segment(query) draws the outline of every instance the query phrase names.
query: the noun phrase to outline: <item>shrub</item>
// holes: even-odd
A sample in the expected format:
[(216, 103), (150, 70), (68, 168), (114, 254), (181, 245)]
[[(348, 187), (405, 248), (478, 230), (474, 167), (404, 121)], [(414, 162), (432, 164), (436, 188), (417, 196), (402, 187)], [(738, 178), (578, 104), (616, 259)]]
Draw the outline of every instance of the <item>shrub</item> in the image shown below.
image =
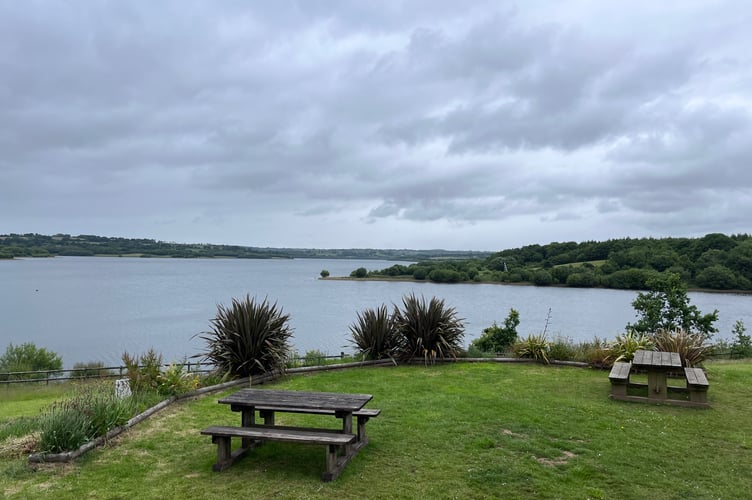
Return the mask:
[(170, 396), (183, 394), (189, 392), (198, 388), (199, 384), (199, 377), (195, 374), (188, 373), (185, 368), (185, 362), (181, 363), (173, 363), (162, 373), (157, 377), (157, 389), (160, 394)]
[(682, 329), (675, 330), (659, 330), (654, 336), (654, 342), (656, 350), (666, 352), (678, 352), (681, 358), (683, 366), (690, 367), (697, 366), (705, 357), (709, 347), (705, 345), (706, 337), (700, 332), (688, 332)]
[(611, 358), (616, 362), (623, 361), (632, 361), (634, 357), (634, 353), (638, 350), (651, 350), (653, 347), (653, 343), (650, 337), (633, 331), (629, 331), (625, 333), (617, 335), (615, 340), (610, 347)]
[(12, 343), (8, 345), (5, 352), (0, 358), (0, 372), (33, 371), (59, 370), (62, 369), (62, 358), (57, 354), (44, 348), (37, 348), (35, 344), (30, 342), (14, 346)]
[(561, 361), (572, 361), (577, 359), (579, 353), (577, 347), (571, 338), (556, 336), (549, 344), (548, 358)]
[(461, 349), (464, 336), (464, 328), (462, 319), (458, 317), (454, 308), (445, 306), (444, 300), (433, 297), (428, 304), (423, 296), (419, 300), (413, 293), (403, 297), (403, 310), (395, 308), (394, 319), (396, 329), (399, 335), (399, 354), (403, 359), (411, 360), (418, 356), (423, 357), (426, 362), (446, 358), (456, 358)]
[(125, 351), (121, 357), (127, 371), (127, 377), (129, 378), (131, 390), (135, 392), (146, 391), (152, 390), (157, 391), (159, 386), (159, 379), (161, 375), (162, 356), (152, 348), (144, 354), (133, 356)]
[(483, 330), (482, 334), (479, 338), (472, 341), (470, 347), (485, 352), (500, 353), (504, 351), (517, 340), (517, 328), (520, 322), (519, 316), (519, 312), (512, 307), (502, 327), (498, 326), (496, 322), (491, 326)]
[(531, 334), (527, 337), (521, 340), (514, 345), (514, 352), (517, 357), (534, 359), (549, 364), (549, 359), (548, 355), (550, 348), (550, 344), (547, 339), (545, 333), (539, 334)]
[(92, 378), (105, 377), (111, 374), (111, 371), (106, 369), (104, 363), (100, 361), (91, 361), (86, 363), (78, 362), (73, 365), (73, 370), (82, 370), (80, 371), (74, 372), (76, 377), (83, 378)]
[(359, 278), (363, 278), (367, 277), (368, 273), (367, 269), (363, 267), (358, 267), (355, 271), (351, 272), (350, 276), (352, 277)]
[(330, 276), (330, 272), (328, 270), (324, 269), (320, 272), (320, 276), (323, 278), (326, 278)]
[(356, 322), (350, 326), (351, 342), (366, 359), (383, 359), (393, 356), (398, 344), (398, 339), (395, 324), (395, 315), (389, 313), (386, 306), (382, 304), (378, 309), (368, 309), (358, 313)]
[(266, 298), (260, 303), (246, 295), (244, 300), (233, 299), (231, 308), (218, 305), (217, 315), (211, 322), (211, 331), (203, 333), (200, 337), (207, 342), (207, 350), (202, 356), (216, 366), (220, 372), (229, 376), (240, 377), (269, 372), (284, 371), (290, 348), (289, 341), (292, 331), (289, 325), (289, 318), (276, 303), (270, 304)]
[(591, 366), (597, 368), (604, 368), (609, 367), (612, 363), (612, 359), (610, 345), (604, 340), (597, 337), (594, 337), (593, 341), (583, 343), (581, 346), (583, 353), (584, 361), (588, 363)]
[(59, 452), (76, 449), (86, 442), (95, 437), (104, 435), (113, 428), (124, 425), (134, 413), (135, 403), (131, 398), (117, 398), (114, 393), (114, 387), (112, 383), (80, 386), (72, 397), (50, 406), (40, 419), (40, 449), (44, 452)]
[(304, 366), (323, 366), (326, 362), (326, 354), (319, 350), (308, 350), (303, 358)]
[(742, 320), (737, 320), (732, 331), (735, 337), (731, 345), (732, 357), (745, 358), (752, 357), (752, 340), (750, 336), (746, 334), (746, 328)]

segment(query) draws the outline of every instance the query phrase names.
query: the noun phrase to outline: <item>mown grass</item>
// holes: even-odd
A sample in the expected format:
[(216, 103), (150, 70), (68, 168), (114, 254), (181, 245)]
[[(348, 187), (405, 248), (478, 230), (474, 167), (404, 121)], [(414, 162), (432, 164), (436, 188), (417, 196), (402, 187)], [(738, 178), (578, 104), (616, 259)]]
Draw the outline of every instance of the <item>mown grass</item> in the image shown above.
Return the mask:
[[(607, 396), (609, 388), (607, 372), (579, 368), (493, 363), (460, 363), (430, 367), (366, 368), (298, 375), (268, 386), (288, 389), (373, 393), (372, 407), (382, 408), (382, 415), (367, 424), (371, 441), (332, 484), (319, 481), (324, 465), (324, 448), (270, 442), (223, 473), (214, 473), (215, 447), (198, 430), (212, 424), (239, 425), (239, 415), (216, 403), (217, 395), (175, 405), (71, 465), (29, 468), (23, 459), (0, 459), (0, 494), (13, 498), (131, 498), (222, 498), (226, 497), (283, 498), (746, 498), (752, 486), (752, 429), (748, 422), (751, 363), (709, 363), (711, 409), (694, 409), (610, 401)], [(278, 414), (278, 423), (337, 427), (337, 421), (330, 417)]]

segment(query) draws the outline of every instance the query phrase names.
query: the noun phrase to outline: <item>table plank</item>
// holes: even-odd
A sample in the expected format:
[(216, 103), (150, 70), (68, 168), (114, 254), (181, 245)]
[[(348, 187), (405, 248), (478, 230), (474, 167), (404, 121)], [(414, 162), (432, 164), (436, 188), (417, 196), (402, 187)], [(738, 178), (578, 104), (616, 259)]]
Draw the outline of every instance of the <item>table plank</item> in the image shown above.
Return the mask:
[(280, 409), (291, 408), (318, 410), (326, 410), (342, 412), (352, 412), (360, 410), (364, 405), (372, 399), (372, 395), (366, 394), (337, 393), (296, 391), (287, 391), (263, 389), (243, 389), (219, 400), (219, 403), (240, 406), (252, 407), (257, 406), (272, 406)]

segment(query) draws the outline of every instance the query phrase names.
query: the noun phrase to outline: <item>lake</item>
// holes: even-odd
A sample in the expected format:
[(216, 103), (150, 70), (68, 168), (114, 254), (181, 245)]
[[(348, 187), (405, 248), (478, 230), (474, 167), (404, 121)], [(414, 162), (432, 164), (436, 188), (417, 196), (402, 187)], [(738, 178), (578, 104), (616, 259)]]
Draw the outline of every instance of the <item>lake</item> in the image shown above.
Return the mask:
[[(204, 343), (193, 336), (207, 330), (219, 304), (229, 305), (232, 299), (249, 295), (276, 301), (291, 318), (294, 349), (301, 354), (314, 349), (333, 354), (350, 351), (348, 330), (360, 310), (399, 303), (406, 293), (441, 298), (465, 319), (466, 345), (495, 321), (501, 323), (512, 307), (520, 311), (519, 335), (542, 331), (550, 308), (548, 333), (582, 341), (598, 337), (611, 339), (636, 317), (631, 304), (638, 292), (598, 289), (581, 289), (482, 284), (445, 284), (402, 282), (319, 280), (320, 271), (327, 268), (333, 276), (345, 276), (360, 266), (371, 270), (389, 267), (395, 262), (375, 261), (299, 259), (293, 260), (187, 259), (160, 259), (101, 257), (59, 257), (46, 259), (0, 260), (0, 353), (11, 343), (31, 342), (60, 354), (67, 369), (77, 362), (102, 361), (107, 365), (119, 365), (122, 353), (140, 354), (152, 347), (163, 354), (164, 362), (178, 361), (202, 351)], [(752, 330), (752, 296), (693, 292), (690, 301), (704, 313), (719, 309), (719, 337), (729, 339), (735, 321), (741, 319)]]

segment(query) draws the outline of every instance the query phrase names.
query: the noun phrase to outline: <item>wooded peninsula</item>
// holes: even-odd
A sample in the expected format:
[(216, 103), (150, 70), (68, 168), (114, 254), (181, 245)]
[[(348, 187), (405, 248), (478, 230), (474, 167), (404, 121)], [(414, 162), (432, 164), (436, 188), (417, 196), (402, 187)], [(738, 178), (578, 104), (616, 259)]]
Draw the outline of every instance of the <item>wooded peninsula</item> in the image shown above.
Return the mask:
[(597, 287), (618, 289), (649, 290), (649, 282), (663, 274), (672, 273), (678, 275), (688, 288), (710, 290), (752, 292), (752, 238), (746, 234), (728, 236), (720, 233), (712, 233), (700, 238), (669, 238), (613, 239), (602, 242), (589, 241), (580, 243), (572, 242), (528, 245), (520, 248), (504, 250), (485, 257), (456, 261), (421, 261), (407, 266), (396, 264), (385, 269), (371, 271), (361, 267), (351, 273), (350, 278), (369, 279), (402, 279), (425, 280), (440, 283), (491, 283), (532, 284), (540, 286)]

